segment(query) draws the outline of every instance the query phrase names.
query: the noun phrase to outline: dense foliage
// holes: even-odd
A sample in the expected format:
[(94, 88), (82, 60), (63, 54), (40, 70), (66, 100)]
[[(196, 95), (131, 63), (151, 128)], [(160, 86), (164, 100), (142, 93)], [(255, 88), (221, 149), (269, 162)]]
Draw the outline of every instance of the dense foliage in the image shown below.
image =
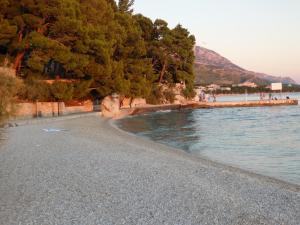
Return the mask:
[[(42, 100), (46, 99), (67, 100), (73, 98), (83, 98), (91, 94), (96, 97), (103, 97), (115, 92), (131, 97), (150, 97), (159, 84), (166, 83), (185, 82), (187, 87), (184, 93), (188, 96), (192, 95), (194, 79), (193, 68), (194, 57), (193, 50), (195, 39), (186, 29), (179, 25), (173, 29), (169, 28), (167, 22), (159, 19), (154, 22), (143, 15), (134, 15), (132, 8), (134, 0), (121, 0), (117, 3), (113, 0), (0, 0), (0, 62), (8, 59), (29, 87), (21, 94), (24, 98), (32, 100)], [(54, 79), (58, 77), (74, 81), (75, 84), (62, 84), (57, 82), (50, 87), (40, 82), (40, 80)]]
[(20, 87), (21, 87), (21, 82), (17, 79), (13, 77), (0, 73), (0, 97), (1, 95), (0, 102), (0, 125), (3, 119), (5, 119), (11, 115), (14, 111), (14, 104), (12, 104), (16, 101), (16, 97)]

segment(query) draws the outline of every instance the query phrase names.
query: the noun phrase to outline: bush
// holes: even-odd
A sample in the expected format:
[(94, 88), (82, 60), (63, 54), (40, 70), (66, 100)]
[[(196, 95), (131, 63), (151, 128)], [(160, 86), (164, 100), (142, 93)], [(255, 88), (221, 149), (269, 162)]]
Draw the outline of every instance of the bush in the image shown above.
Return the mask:
[(163, 98), (164, 96), (162, 92), (162, 87), (155, 85), (153, 85), (150, 95), (146, 98), (147, 103), (150, 104), (156, 105), (158, 104), (162, 104), (163, 102)]
[(165, 98), (168, 102), (172, 104), (173, 102), (174, 104), (175, 99), (175, 95), (173, 91), (171, 90), (173, 89), (168, 89), (164, 91), (163, 94)]
[(73, 85), (71, 83), (67, 83), (56, 81), (50, 86), (51, 92), (51, 93), (53, 97), (56, 101), (68, 101), (73, 99), (74, 89)]
[(51, 101), (52, 99), (51, 94), (50, 85), (42, 81), (30, 78), (28, 79), (26, 79), (24, 83), (24, 87), (22, 89), (19, 94), (19, 98), (23, 100), (35, 102), (36, 101)]
[(188, 99), (191, 99), (195, 97), (196, 93), (194, 90), (195, 89), (191, 86), (192, 87), (187, 86), (182, 92), (183, 96)]
[(77, 100), (81, 100), (85, 98), (89, 95), (90, 89), (89, 89), (92, 82), (93, 81), (89, 80), (87, 81), (82, 81), (74, 83), (74, 87), (73, 98)]
[(19, 90), (21, 86), (21, 81), (11, 76), (6, 76), (8, 75), (0, 73), (0, 78), (0, 122), (5, 119), (6, 119), (13, 114), (14, 114), (14, 104), (17, 98), (17, 95)]

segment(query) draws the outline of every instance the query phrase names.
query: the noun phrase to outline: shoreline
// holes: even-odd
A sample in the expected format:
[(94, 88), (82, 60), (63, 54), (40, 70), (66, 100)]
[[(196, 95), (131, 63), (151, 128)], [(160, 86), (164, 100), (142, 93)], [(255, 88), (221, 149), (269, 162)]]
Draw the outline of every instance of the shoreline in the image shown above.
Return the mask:
[(265, 107), (288, 106), (298, 106), (298, 99), (285, 99), (283, 100), (272, 100), (242, 101), (234, 102), (236, 101), (228, 102), (199, 102), (191, 101), (186, 104), (170, 104), (154, 105), (150, 105), (138, 106), (134, 108), (124, 108), (120, 110), (119, 114), (118, 114), (112, 118), (116, 120), (124, 118), (130, 116), (159, 111), (162, 110), (175, 110), (194, 109), (217, 108), (227, 108), (250, 107)]
[[(105, 119), (91, 114), (91, 116), (33, 124), (7, 129), (8, 139), (0, 148), (0, 201), (3, 209), (0, 213), (0, 224), (17, 224), (21, 223), (44, 224), (68, 224), (72, 221), (78, 224), (211, 224), (287, 224), (296, 225), (300, 218), (300, 191), (299, 186), (229, 166), (199, 157), (195, 157), (181, 150), (148, 140), (122, 130), (116, 126), (115, 121)], [(41, 130), (47, 127), (66, 129), (66, 131), (58, 133), (46, 133)]]
[(122, 129), (116, 124), (118, 120), (109, 120), (108, 122), (110, 126), (112, 126), (118, 132), (122, 134), (122, 133), (128, 136), (129, 137), (134, 137), (141, 140), (141, 142), (148, 142), (152, 144), (163, 146), (166, 150), (171, 152), (177, 154), (182, 157), (187, 157), (191, 160), (199, 161), (199, 162), (208, 164), (216, 167), (225, 169), (234, 172), (242, 174), (267, 182), (278, 185), (282, 188), (286, 188), (290, 190), (295, 191), (300, 193), (300, 185), (273, 177), (261, 174), (254, 172), (241, 168), (224, 163), (216, 161), (212, 159), (199, 155), (194, 155), (187, 152), (182, 149), (163, 144), (144, 137), (138, 136)]
[[(229, 165), (225, 163), (215, 161), (212, 159), (197, 155), (193, 155), (184, 151), (183, 149), (177, 148), (154, 141), (150, 139), (144, 137), (138, 136), (132, 133), (122, 129), (116, 124), (120, 120), (126, 117), (118, 118), (114, 119), (103, 118), (100, 112), (95, 112), (93, 113), (84, 113), (80, 114), (68, 115), (59, 117), (43, 118), (33, 119), (15, 120), (10, 122), (14, 123), (9, 127), (4, 127), (0, 128), (1, 130), (6, 131), (11, 128), (16, 128), (20, 126), (39, 125), (50, 123), (61, 122), (68, 120), (81, 119), (81, 118), (92, 117), (98, 118), (101, 120), (105, 120), (108, 126), (116, 130), (119, 134), (134, 138), (136, 140), (140, 140), (140, 142), (147, 142), (151, 144), (155, 144), (166, 149), (171, 152), (174, 152), (179, 155), (191, 158), (193, 160), (199, 160), (203, 162), (210, 163), (216, 166), (220, 166), (226, 168), (230, 170), (235, 171), (259, 178), (260, 179), (264, 179), (276, 183), (280, 183), (284, 186), (290, 186), (289, 188), (294, 189), (292, 190), (300, 191), (300, 185), (283, 180), (273, 177), (246, 170), (235, 166)], [(147, 107), (145, 108), (151, 110), (144, 113), (152, 112), (156, 112), (158, 111), (151, 111), (159, 107), (159, 110), (163, 110), (164, 107), (159, 106), (155, 107)], [(173, 105), (163, 105), (166, 107), (170, 107), (178, 106), (175, 104)], [(169, 110), (178, 110), (177, 108), (173, 109), (172, 108)], [(133, 116), (140, 114), (134, 114)], [(192, 108), (186, 108), (189, 109), (194, 109)], [(127, 117), (132, 115), (127, 115)]]

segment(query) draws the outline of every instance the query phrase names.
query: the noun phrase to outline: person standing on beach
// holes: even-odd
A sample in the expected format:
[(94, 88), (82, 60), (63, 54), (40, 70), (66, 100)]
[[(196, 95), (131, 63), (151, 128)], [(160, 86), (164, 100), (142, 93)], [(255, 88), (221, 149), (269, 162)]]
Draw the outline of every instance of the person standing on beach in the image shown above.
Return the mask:
[(216, 96), (217, 95), (213, 94), (213, 102), (216, 102)]

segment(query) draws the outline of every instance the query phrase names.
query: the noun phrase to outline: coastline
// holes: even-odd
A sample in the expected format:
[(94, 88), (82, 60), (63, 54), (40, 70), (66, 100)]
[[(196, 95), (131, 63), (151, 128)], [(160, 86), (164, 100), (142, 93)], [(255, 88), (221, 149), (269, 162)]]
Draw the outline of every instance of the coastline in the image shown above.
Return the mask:
[(279, 186), (277, 187), (283, 188), (300, 193), (300, 185), (283, 180), (273, 177), (261, 174), (244, 169), (240, 168), (236, 166), (232, 166), (225, 163), (215, 161), (212, 159), (199, 155), (193, 155), (179, 148), (172, 147), (168, 145), (162, 144), (149, 139), (145, 137), (139, 136), (119, 128), (117, 124), (116, 125), (117, 120), (108, 120), (108, 123), (122, 135), (122, 134), (128, 137), (134, 138), (134, 140), (138, 140), (143, 143), (148, 142), (149, 145), (156, 145), (164, 150), (177, 154), (180, 157), (186, 157), (197, 162), (200, 162), (212, 166), (216, 167), (236, 173), (243, 174), (265, 182), (268, 182), (274, 184)]
[(191, 101), (184, 104), (173, 104), (151, 105), (146, 105), (138, 106), (134, 108), (127, 108), (121, 109), (119, 113), (112, 118), (116, 120), (126, 117), (136, 115), (164, 110), (177, 110), (192, 109), (215, 108), (226, 108), (249, 107), (265, 107), (288, 106), (294, 106), (298, 105), (298, 99), (285, 99), (283, 100), (274, 100), (248, 101), (216, 102), (201, 102)]
[[(299, 186), (242, 170), (201, 158), (192, 156), (180, 150), (176, 149), (135, 136), (117, 128), (114, 121), (101, 118), (97, 116), (90, 116), (57, 121), (50, 121), (7, 129), (8, 139), (0, 148), (0, 200), (2, 206), (0, 212), (0, 224), (13, 224), (36, 221), (31, 224), (54, 224), (53, 220), (60, 224), (71, 224), (70, 216), (78, 224), (195, 224), (223, 224), (297, 224), (300, 218), (300, 191)], [(46, 133), (41, 130), (46, 127), (66, 128), (66, 132), (54, 133)]]

